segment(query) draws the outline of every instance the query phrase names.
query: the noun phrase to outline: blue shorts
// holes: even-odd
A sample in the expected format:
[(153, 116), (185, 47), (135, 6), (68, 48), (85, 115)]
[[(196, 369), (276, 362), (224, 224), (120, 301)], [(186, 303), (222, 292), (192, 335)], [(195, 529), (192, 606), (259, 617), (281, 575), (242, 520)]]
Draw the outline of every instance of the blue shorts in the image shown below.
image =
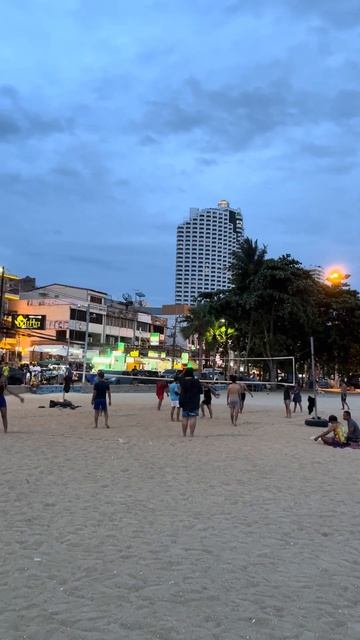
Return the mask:
[(185, 418), (197, 417), (199, 414), (199, 410), (193, 411), (182, 410), (182, 417)]
[(0, 409), (6, 408), (7, 406), (6, 400), (4, 396), (2, 395), (0, 395)]
[(95, 399), (94, 402), (94, 410), (97, 411), (104, 411), (104, 413), (107, 409), (107, 404), (106, 399)]

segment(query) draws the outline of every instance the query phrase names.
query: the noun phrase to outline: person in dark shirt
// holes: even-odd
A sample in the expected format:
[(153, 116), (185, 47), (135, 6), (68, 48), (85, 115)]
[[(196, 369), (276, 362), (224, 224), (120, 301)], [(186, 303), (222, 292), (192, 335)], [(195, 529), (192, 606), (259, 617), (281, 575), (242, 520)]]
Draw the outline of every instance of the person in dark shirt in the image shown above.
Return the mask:
[(287, 418), (291, 418), (292, 417), (291, 406), (291, 394), (289, 386), (285, 386), (283, 395), (285, 408), (286, 412), (286, 416)]
[(108, 422), (108, 413), (106, 397), (108, 396), (109, 406), (111, 406), (111, 397), (110, 386), (108, 382), (104, 379), (104, 372), (100, 370), (97, 375), (98, 379), (95, 383), (93, 389), (92, 404), (93, 404), (95, 413), (94, 416), (95, 421), (94, 428), (98, 428), (98, 420), (100, 412), (104, 412), (105, 422), (105, 427), (110, 429)]
[(347, 440), (348, 443), (360, 443), (360, 428), (358, 424), (351, 416), (350, 411), (343, 411), (343, 418), (347, 423), (348, 427)]
[(202, 393), (202, 387), (199, 381), (194, 377), (193, 368), (187, 368), (184, 372), (179, 381), (180, 385), (180, 392), (179, 403), (182, 410), (182, 432), (184, 437), (186, 436), (188, 427), (189, 427), (189, 433), (190, 437), (193, 437), (199, 412), (200, 402), (200, 396)]
[(209, 414), (210, 418), (213, 418), (213, 414), (211, 404), (212, 400), (212, 396), (216, 397), (218, 399), (219, 395), (216, 391), (210, 384), (206, 383), (204, 386), (204, 391), (203, 389), (204, 397), (200, 405), (201, 407), (202, 417), (205, 417), (205, 407), (207, 407)]
[(64, 376), (63, 395), (63, 402), (65, 399), (65, 394), (70, 392), (71, 386), (73, 382), (73, 372), (70, 364), (68, 364), (65, 370)]

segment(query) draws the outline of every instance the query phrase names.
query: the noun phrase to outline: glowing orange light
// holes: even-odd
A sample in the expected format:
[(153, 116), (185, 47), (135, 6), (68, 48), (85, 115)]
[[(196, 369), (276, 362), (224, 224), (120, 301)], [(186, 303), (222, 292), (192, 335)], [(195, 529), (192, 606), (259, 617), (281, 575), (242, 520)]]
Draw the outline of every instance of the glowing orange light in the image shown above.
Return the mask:
[(325, 277), (325, 281), (330, 284), (337, 285), (341, 284), (342, 283), (350, 277), (350, 274), (345, 273), (345, 271), (342, 267), (336, 266), (329, 268), (326, 272)]

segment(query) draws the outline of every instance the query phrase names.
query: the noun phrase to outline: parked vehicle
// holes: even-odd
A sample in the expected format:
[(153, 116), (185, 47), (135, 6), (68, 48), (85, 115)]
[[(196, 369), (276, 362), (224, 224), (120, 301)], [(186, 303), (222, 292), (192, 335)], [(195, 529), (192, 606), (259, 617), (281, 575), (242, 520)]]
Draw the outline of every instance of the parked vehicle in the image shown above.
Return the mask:
[(8, 380), (8, 385), (20, 385), (24, 383), (24, 373), (22, 369), (13, 367), (10, 367), (9, 371)]
[(317, 381), (317, 386), (320, 388), (325, 388), (323, 389), (329, 388), (331, 387), (330, 382), (327, 378), (319, 378)]
[(200, 378), (215, 381), (224, 381), (225, 377), (224, 378), (224, 373), (221, 369), (205, 368), (204, 368), (202, 372), (200, 374)]
[(351, 374), (347, 379), (346, 381), (348, 386), (351, 387), (352, 387), (355, 389), (360, 389), (360, 374)]
[(175, 376), (180, 375), (181, 375), (182, 371), (183, 370), (175, 369), (166, 369), (161, 373), (161, 377), (166, 378), (173, 379)]

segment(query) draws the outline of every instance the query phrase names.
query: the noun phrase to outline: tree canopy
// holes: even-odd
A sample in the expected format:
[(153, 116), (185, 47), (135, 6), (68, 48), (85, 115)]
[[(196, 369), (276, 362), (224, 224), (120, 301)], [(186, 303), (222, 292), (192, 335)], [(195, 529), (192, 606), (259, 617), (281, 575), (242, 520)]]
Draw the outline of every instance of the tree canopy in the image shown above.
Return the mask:
[(199, 347), (207, 344), (218, 351), (231, 349), (245, 357), (265, 357), (269, 359), (286, 355), (294, 355), (300, 364), (309, 360), (309, 336), (315, 336), (317, 360), (328, 374), (338, 371), (342, 376), (360, 370), (360, 295), (347, 284), (329, 285), (319, 280), (314, 273), (289, 254), (274, 258), (268, 257), (266, 245), (260, 246), (257, 240), (245, 238), (234, 255), (230, 268), (231, 284), (229, 289), (201, 294), (196, 304), (192, 307), (183, 327), (183, 336), (198, 334)]

